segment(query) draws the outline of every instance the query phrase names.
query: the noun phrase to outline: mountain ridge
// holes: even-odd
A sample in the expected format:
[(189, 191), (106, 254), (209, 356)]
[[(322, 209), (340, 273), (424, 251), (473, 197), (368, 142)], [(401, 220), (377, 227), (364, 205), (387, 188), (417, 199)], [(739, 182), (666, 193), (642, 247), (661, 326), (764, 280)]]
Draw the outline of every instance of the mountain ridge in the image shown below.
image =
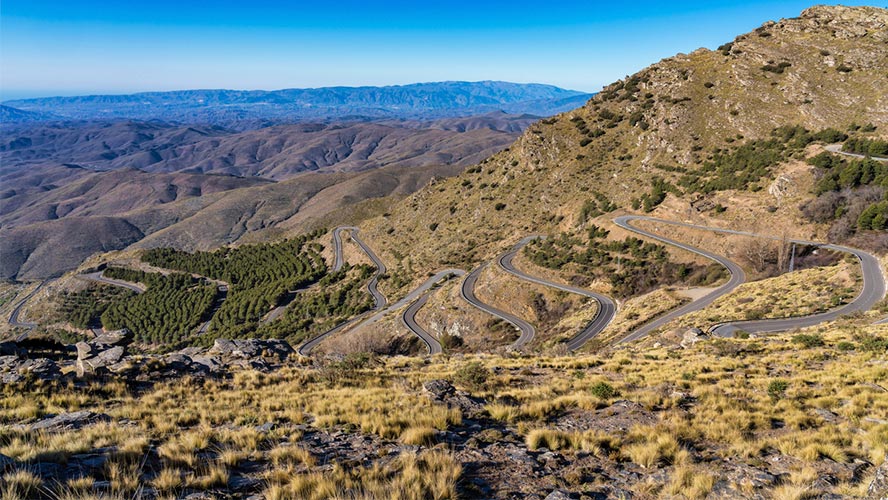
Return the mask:
[(267, 119), (292, 120), (357, 118), (362, 119), (397, 118), (430, 119), (474, 115), (497, 111), (518, 114), (524, 113), (545, 116), (576, 107), (593, 95), (542, 84), (520, 84), (496, 81), (468, 82), (448, 81), (377, 87), (325, 87), (305, 89), (255, 90), (201, 89), (114, 95), (98, 95), (23, 99), (6, 101), (2, 104), (24, 112), (41, 113), (50, 112), (61, 119), (102, 119), (117, 118), (170, 120), (185, 123), (228, 123), (241, 120)]

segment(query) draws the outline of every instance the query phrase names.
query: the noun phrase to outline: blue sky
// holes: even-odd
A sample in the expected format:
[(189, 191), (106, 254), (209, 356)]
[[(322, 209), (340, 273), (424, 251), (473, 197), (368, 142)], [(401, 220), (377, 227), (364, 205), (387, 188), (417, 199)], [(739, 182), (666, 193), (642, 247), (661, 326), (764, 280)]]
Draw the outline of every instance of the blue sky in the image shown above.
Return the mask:
[(661, 2), (525, 1), (419, 2), (352, 0), (302, 2), (298, 1), (114, 0), (3, 0), (0, 10), (0, 98), (204, 88), (270, 89), (340, 85), (383, 85), (446, 80), (497, 80), (546, 83), (589, 92), (675, 53), (715, 47), (772, 19), (795, 16), (812, 3), (791, 1)]

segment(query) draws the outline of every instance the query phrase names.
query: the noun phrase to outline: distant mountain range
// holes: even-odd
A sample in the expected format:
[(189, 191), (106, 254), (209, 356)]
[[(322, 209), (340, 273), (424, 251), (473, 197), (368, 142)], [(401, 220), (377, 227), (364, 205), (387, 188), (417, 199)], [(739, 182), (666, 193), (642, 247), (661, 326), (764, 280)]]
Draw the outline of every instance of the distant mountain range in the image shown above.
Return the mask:
[(0, 120), (7, 123), (38, 120), (155, 119), (185, 123), (202, 123), (227, 125), (238, 122), (261, 120), (276, 121), (398, 119), (422, 120), (469, 116), (501, 111), (512, 114), (548, 116), (573, 109), (584, 104), (591, 94), (540, 84), (520, 84), (494, 81), (472, 82), (457, 81), (378, 87), (333, 87), (310, 89), (288, 89), (271, 91), (211, 90), (192, 90), (141, 93), (126, 95), (102, 95), (40, 98), (6, 101), (0, 111)]

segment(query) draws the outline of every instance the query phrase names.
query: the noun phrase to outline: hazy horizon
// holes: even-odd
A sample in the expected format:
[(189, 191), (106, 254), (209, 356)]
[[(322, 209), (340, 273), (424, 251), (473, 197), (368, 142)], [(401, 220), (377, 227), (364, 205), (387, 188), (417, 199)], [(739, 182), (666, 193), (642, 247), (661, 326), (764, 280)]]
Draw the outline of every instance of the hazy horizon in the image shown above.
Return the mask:
[(714, 48), (770, 19), (796, 16), (813, 2), (775, 1), (675, 2), (667, 5), (645, 0), (624, 7), (608, 2), (563, 2), (540, 9), (538, 2), (473, 2), (471, 10), (444, 5), (420, 5), (398, 1), (370, 4), (348, 0), (333, 6), (262, 0), (246, 5), (233, 1), (221, 1), (206, 5), (163, 0), (147, 5), (88, 0), (75, 2), (7, 0), (0, 18), (0, 100), (69, 95), (113, 94), (194, 89), (267, 90), (340, 86), (379, 86), (441, 81), (497, 81), (542, 83), (590, 93), (663, 58), (702, 47)]
[[(331, 88), (391, 87), (450, 82), (480, 83), (486, 81), (494, 81), (506, 83), (523, 84), (529, 85), (534, 84), (553, 85), (542, 82), (507, 82), (500, 80), (478, 80), (474, 81), (456, 80), (441, 80), (439, 81), (421, 81), (402, 83), (396, 83), (388, 85), (332, 85), (320, 87), (299, 87), (265, 88), (229, 88), (223, 87), (207, 88), (175, 88), (159, 90), (149, 90), (129, 92), (123, 91), (99, 91), (86, 93), (73, 91), (69, 92), (62, 91), (54, 94), (47, 94), (37, 93), (33, 95), (33, 91), (21, 91), (20, 96), (15, 90), (8, 92), (0, 88), (0, 102), (4, 102), (20, 100), (59, 97), (71, 97), (101, 95), (129, 95), (147, 93), (190, 91), (208, 91), (225, 90), (249, 92), (271, 92), (295, 89), (302, 90), (306, 89)], [(589, 91), (559, 87), (571, 91), (594, 93), (601, 89)]]

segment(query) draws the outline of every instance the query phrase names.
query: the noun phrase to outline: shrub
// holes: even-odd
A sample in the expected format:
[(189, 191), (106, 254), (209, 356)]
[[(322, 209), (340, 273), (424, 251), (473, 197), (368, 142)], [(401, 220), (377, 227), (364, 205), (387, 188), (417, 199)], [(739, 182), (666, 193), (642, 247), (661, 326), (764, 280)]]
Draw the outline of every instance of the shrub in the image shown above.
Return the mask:
[(800, 334), (793, 337), (792, 342), (800, 344), (806, 348), (820, 347), (825, 345), (823, 338), (817, 334)]
[(611, 385), (606, 382), (600, 381), (602, 382), (598, 382), (591, 387), (590, 391), (593, 395), (599, 399), (604, 400), (608, 400), (614, 397), (617, 393), (615, 389)]
[(875, 335), (867, 335), (860, 335), (856, 338), (862, 350), (878, 353), (883, 353), (888, 352), (888, 337), (879, 337)]
[(883, 230), (888, 229), (888, 200), (872, 204), (862, 212), (857, 221), (857, 226), (863, 230)]
[(836, 347), (837, 347), (838, 350), (847, 352), (848, 351), (852, 351), (855, 349), (855, 345), (853, 343), (845, 341), (843, 341), (838, 343)]
[(460, 367), (454, 374), (454, 381), (459, 384), (474, 390), (478, 390), (483, 389), (486, 384), (490, 374), (488, 369), (478, 362), (470, 362)]
[(789, 383), (784, 380), (778, 379), (770, 382), (767, 390), (770, 397), (773, 401), (779, 400), (785, 397), (785, 391), (789, 388)]
[(443, 349), (447, 350), (460, 347), (464, 344), (463, 338), (461, 336), (448, 334), (445, 333), (439, 337), (439, 341)]
[(500, 211), (504, 209), (506, 206), (506, 204), (501, 202), (495, 204), (494, 208), (496, 211)]

